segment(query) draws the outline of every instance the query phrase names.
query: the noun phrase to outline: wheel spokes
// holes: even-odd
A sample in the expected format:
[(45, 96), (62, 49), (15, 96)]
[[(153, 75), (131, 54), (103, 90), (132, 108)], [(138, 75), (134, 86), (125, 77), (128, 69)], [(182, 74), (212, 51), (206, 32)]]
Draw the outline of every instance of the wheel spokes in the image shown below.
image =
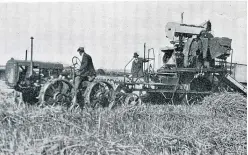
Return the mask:
[(86, 92), (87, 102), (89, 105), (89, 106), (93, 108), (104, 107), (108, 106), (109, 104), (112, 100), (111, 92), (113, 89), (111, 85), (103, 82), (98, 82), (96, 83), (92, 83), (89, 87), (88, 91)]
[(53, 103), (60, 104), (67, 104), (67, 105), (71, 103), (73, 95), (73, 87), (69, 82), (63, 81), (58, 81), (60, 80), (52, 82), (47, 86), (47, 88), (44, 92), (44, 101), (50, 104), (55, 104)]
[(131, 93), (132, 94), (128, 94), (125, 100), (125, 105), (137, 105), (141, 104), (141, 100), (139, 96), (137, 94)]

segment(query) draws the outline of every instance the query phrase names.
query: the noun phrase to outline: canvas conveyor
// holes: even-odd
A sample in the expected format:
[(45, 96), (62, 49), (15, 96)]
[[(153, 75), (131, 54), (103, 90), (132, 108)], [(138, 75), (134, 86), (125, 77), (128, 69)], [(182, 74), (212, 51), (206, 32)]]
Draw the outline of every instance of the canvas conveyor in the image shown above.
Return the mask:
[(224, 76), (221, 76), (217, 74), (215, 74), (218, 79), (226, 84), (233, 89), (238, 91), (246, 95), (247, 95), (247, 87), (236, 80), (229, 74), (228, 73)]

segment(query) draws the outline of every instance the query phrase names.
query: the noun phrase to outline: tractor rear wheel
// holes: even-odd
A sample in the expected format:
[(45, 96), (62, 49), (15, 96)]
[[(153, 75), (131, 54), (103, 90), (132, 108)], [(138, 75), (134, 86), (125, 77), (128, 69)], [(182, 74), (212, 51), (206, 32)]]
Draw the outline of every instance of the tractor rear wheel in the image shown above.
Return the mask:
[(109, 105), (114, 99), (113, 93), (114, 91), (113, 87), (110, 83), (106, 82), (93, 82), (89, 84), (85, 92), (85, 104), (88, 108), (89, 107), (96, 109), (101, 107), (102, 108), (109, 106)]
[(50, 81), (43, 86), (43, 88), (42, 88), (39, 96), (42, 102), (50, 105), (64, 105), (69, 106), (71, 105), (74, 94), (74, 90), (73, 86), (69, 81), (61, 79), (57, 79)]

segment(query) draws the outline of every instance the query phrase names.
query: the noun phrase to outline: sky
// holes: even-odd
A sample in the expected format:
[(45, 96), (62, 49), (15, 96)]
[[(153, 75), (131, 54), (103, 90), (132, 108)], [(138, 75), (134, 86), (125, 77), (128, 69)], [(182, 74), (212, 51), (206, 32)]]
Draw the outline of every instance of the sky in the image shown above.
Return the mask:
[(211, 20), (213, 33), (215, 37), (228, 37), (232, 39), (233, 57), (233, 61), (238, 63), (247, 64), (247, 6), (246, 2), (214, 2), (209, 1), (195, 2), (164, 1), (142, 2), (126, 2), (122, 1), (114, 2), (78, 2), (28, 3), (0, 3), (0, 65), (4, 65), (10, 58), (21, 59), (25, 59), (25, 50), (28, 50), (28, 57), (30, 60), (30, 37), (34, 36), (34, 60), (54, 62), (60, 62), (66, 64), (71, 65), (71, 58), (79, 53), (76, 52), (79, 46), (85, 47), (86, 53), (91, 55), (96, 68), (119, 69), (123, 69), (125, 65), (132, 57), (134, 52), (138, 52), (142, 56), (145, 42), (148, 48), (154, 48), (156, 55), (156, 68), (160, 67), (161, 63), (161, 54), (160, 49), (170, 44), (169, 41), (165, 36), (165, 25), (169, 22), (180, 22), (181, 12), (184, 12), (184, 23), (189, 24), (200, 24), (208, 20)]

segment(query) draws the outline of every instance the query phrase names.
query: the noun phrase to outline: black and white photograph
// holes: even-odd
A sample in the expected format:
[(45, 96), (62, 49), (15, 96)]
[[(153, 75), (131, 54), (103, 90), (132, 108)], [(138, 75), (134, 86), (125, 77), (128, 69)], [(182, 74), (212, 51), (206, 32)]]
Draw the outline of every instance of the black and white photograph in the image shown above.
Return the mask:
[(0, 2), (0, 155), (243, 155), (247, 154), (247, 1), (215, 1), (210, 1), (56, 1), (10, 1)]

